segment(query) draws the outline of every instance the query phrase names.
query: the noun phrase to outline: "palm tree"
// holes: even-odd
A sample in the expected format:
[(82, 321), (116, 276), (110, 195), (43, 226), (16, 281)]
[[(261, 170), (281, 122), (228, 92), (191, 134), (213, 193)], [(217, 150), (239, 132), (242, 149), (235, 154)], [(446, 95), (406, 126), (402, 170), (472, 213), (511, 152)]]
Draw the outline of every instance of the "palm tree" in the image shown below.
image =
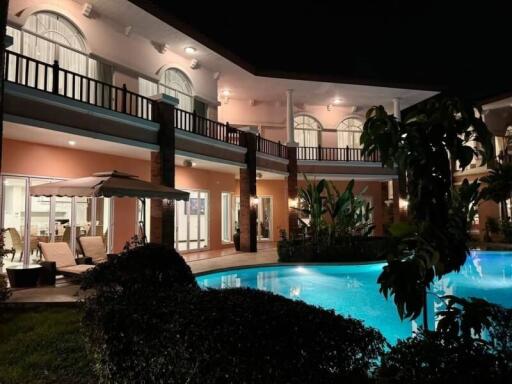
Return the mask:
[(496, 203), (500, 204), (501, 215), (502, 219), (506, 219), (508, 216), (506, 205), (506, 201), (512, 197), (512, 163), (498, 163), (494, 168), (490, 170), (488, 175), (481, 178), (481, 181), (487, 185), (482, 189), (481, 194), (482, 199), (495, 201)]

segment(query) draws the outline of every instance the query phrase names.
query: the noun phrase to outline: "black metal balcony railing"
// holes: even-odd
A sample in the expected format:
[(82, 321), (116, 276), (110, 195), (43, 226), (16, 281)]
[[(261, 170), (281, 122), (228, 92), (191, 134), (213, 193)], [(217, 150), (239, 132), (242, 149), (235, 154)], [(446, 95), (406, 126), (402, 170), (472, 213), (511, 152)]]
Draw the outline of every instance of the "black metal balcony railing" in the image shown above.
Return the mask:
[(266, 154), (282, 158), (288, 158), (287, 147), (279, 142), (275, 142), (264, 138), (258, 135), (257, 138), (257, 151)]
[(62, 96), (96, 106), (148, 120), (152, 120), (152, 109), (154, 101), (148, 98), (127, 90), (126, 86), (119, 87), (61, 68), (58, 61), (50, 64), (10, 51), (6, 51), (4, 75), (4, 79), (11, 82)]
[[(58, 61), (50, 64), (10, 51), (5, 51), (4, 79), (10, 82), (51, 93), (82, 102), (147, 120), (154, 121), (154, 113), (155, 101), (151, 99), (128, 90), (125, 85), (118, 87), (65, 69), (60, 67)], [(226, 124), (220, 123), (174, 107), (174, 128), (238, 146), (245, 146), (245, 133)], [(297, 160), (334, 161), (379, 162), (381, 157), (376, 154), (370, 157), (361, 155), (361, 149), (351, 148), (299, 147), (297, 153)], [(288, 159), (288, 148), (279, 142), (266, 139), (258, 135), (257, 140), (257, 152), (281, 158)]]
[(297, 159), (300, 160), (329, 161), (361, 162), (380, 162), (380, 156), (376, 153), (371, 156), (362, 155), (362, 150), (358, 148), (352, 148), (348, 147), (342, 148), (314, 147), (297, 147)]
[(243, 141), (240, 137), (241, 132), (235, 128), (230, 127), (229, 124), (224, 124), (211, 120), (190, 112), (175, 108), (174, 111), (174, 124), (176, 129), (178, 129), (196, 134), (205, 137), (239, 146), (243, 146)]

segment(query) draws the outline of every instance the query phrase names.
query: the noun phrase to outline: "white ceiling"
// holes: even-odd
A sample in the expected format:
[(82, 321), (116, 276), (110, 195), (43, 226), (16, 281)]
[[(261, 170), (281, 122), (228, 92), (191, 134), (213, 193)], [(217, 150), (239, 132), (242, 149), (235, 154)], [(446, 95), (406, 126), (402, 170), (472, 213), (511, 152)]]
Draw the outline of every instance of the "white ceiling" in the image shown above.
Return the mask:
[[(434, 92), (330, 83), (268, 78), (254, 76), (218, 54), (134, 5), (126, 0), (73, 0), (81, 4), (86, 2), (93, 5), (93, 12), (102, 17), (109, 19), (119, 30), (123, 30), (127, 26), (132, 26), (132, 32), (156, 42), (166, 43), (172, 51), (189, 58), (193, 57), (199, 60), (201, 65), (213, 72), (220, 72), (219, 90), (228, 89), (232, 92), (231, 98), (237, 99), (273, 102), (285, 100), (285, 93), (287, 89), (295, 89), (295, 102), (311, 105), (326, 105), (331, 103), (334, 97), (343, 98), (343, 105), (352, 106), (369, 106), (381, 104), (390, 108), (392, 98), (400, 98), (402, 109), (434, 95)], [(193, 46), (198, 50), (192, 55), (185, 54), (183, 49), (188, 46)], [(307, 50), (307, 45), (303, 48)]]
[[(33, 126), (4, 121), (4, 137), (11, 139), (30, 142), (47, 145), (87, 151), (96, 152), (137, 159), (150, 160), (150, 150), (144, 148), (92, 138)], [(71, 146), (68, 141), (74, 141), (75, 145)]]

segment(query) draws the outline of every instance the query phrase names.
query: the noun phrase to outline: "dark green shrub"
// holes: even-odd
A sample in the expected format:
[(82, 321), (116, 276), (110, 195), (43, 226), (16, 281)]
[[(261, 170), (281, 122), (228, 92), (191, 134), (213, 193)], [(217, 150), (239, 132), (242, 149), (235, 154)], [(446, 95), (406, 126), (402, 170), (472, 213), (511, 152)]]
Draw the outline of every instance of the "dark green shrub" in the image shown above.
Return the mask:
[(510, 218), (508, 218), (501, 221), (501, 229), (505, 242), (510, 243), (512, 243), (512, 222)]
[(488, 345), (475, 339), (469, 341), (459, 337), (448, 336), (438, 332), (427, 332), (418, 333), (413, 337), (400, 341), (383, 356), (377, 375), (381, 380), (390, 383), (462, 383), (466, 384), (479, 383), (505, 383), (507, 376), (510, 380), (510, 372), (501, 372), (495, 355)]
[(325, 242), (314, 243), (311, 239), (304, 240), (300, 239), (290, 240), (285, 238), (278, 241), (278, 254), (280, 262), (347, 262), (376, 261), (384, 259), (383, 251), (390, 239), (386, 237), (366, 236), (346, 236), (337, 238), (334, 244), (329, 244)]
[[(122, 256), (126, 261), (116, 263), (118, 268), (126, 268), (114, 273), (114, 282), (108, 282), (111, 275), (103, 272), (93, 272), (94, 278), (89, 279), (88, 288), (98, 284), (109, 289), (102, 289), (86, 300), (84, 323), (90, 347), (97, 361), (98, 374), (105, 383), (324, 383), (364, 381), (383, 348), (384, 339), (377, 330), (366, 328), (359, 320), (347, 319), (325, 310), (269, 293), (248, 289), (202, 290), (190, 282), (189, 267), (172, 251), (152, 246), (151, 250), (135, 250)], [(156, 268), (143, 259), (149, 251), (175, 260), (167, 264), (162, 263)], [(134, 289), (123, 282), (129, 282), (129, 276), (140, 289)], [(144, 277), (145, 289), (136, 281), (141, 273)], [(170, 272), (174, 267), (187, 277), (177, 278), (178, 273)], [(110, 261), (102, 270), (111, 270)], [(130, 266), (131, 259), (137, 268)], [(156, 260), (161, 261), (161, 257), (153, 256)], [(168, 276), (164, 280), (156, 276)]]
[(83, 277), (82, 289), (93, 288), (97, 291), (108, 290), (121, 291), (127, 294), (141, 291), (150, 293), (154, 289), (170, 290), (177, 287), (194, 288), (199, 289), (190, 268), (176, 251), (156, 244), (146, 244), (126, 251), (117, 256), (113, 257), (107, 262), (98, 265)]
[(477, 383), (508, 383), (512, 381), (512, 309), (507, 309), (478, 298), (465, 299), (454, 296), (445, 296), (446, 309), (438, 312), (439, 319), (436, 332), (421, 331), (417, 336), (401, 341), (383, 356), (381, 366), (377, 373), (379, 377), (393, 383), (462, 383), (466, 384)]

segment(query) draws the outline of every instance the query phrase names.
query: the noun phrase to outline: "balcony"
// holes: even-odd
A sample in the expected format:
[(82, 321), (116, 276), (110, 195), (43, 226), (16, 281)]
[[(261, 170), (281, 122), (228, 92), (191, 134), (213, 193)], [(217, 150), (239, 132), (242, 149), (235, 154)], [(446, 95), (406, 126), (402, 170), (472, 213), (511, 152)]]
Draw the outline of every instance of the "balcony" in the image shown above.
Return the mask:
[[(83, 132), (93, 131), (97, 133), (124, 136), (123, 139), (143, 142), (156, 148), (157, 142), (158, 124), (155, 120), (155, 100), (128, 90), (125, 84), (121, 87), (106, 83), (62, 68), (57, 61), (50, 64), (10, 51), (6, 51), (4, 77), (7, 85), (33, 91), (32, 100), (38, 99), (39, 120), (54, 119), (53, 124), (76, 126)], [(207, 157), (226, 158), (236, 163), (243, 163), (247, 145), (246, 140), (247, 133), (225, 124), (217, 122), (187, 111), (172, 107), (174, 124), (176, 135), (176, 150), (191, 153), (198, 153)], [(331, 164), (350, 163), (355, 166), (380, 165), (379, 155), (364, 156), (359, 148), (298, 147), (297, 154), (299, 162)], [(286, 145), (258, 136), (256, 138), (257, 157), (263, 168), (273, 168), (283, 172), (287, 171), (288, 149)], [(8, 105), (16, 114), (26, 109), (26, 98), (15, 97)], [(81, 109), (81, 114), (65, 113), (55, 108), (61, 108), (66, 104), (74, 104), (75, 110)], [(111, 121), (108, 125), (99, 119), (109, 115)], [(110, 132), (98, 132), (110, 125)], [(26, 114), (37, 113), (33, 111), (22, 112)], [(140, 133), (142, 127), (147, 131)], [(114, 119), (117, 124), (111, 124)], [(219, 152), (218, 147), (224, 149)], [(76, 109), (77, 102), (80, 107)]]

